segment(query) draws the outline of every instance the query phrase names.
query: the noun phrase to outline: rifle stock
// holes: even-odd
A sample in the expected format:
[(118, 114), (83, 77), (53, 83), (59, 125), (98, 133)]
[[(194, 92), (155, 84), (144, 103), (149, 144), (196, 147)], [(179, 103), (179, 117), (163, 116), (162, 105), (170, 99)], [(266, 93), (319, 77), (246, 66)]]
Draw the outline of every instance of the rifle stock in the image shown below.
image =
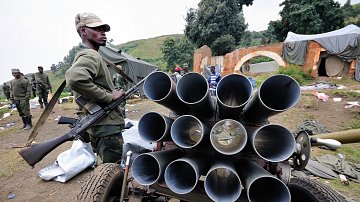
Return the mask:
[(72, 137), (67, 133), (63, 135), (55, 138), (51, 140), (38, 144), (32, 144), (32, 145), (21, 150), (19, 153), (24, 160), (31, 166), (33, 166), (40, 161), (49, 153), (57, 147), (62, 144), (66, 142), (75, 139)]
[(75, 126), (68, 132), (61, 136), (48, 141), (37, 144), (33, 144), (21, 150), (19, 153), (24, 160), (31, 166), (33, 166), (40, 161), (49, 153), (57, 147), (65, 142), (72, 140), (79, 137), (84, 134), (84, 132), (90, 128), (113, 110), (117, 108), (118, 105), (128, 98), (137, 91), (138, 87), (144, 82), (147, 77), (143, 79), (131, 88), (125, 92), (125, 94), (119, 99), (112, 102), (104, 107), (100, 107), (100, 109), (92, 114), (87, 114), (84, 118), (77, 122)]

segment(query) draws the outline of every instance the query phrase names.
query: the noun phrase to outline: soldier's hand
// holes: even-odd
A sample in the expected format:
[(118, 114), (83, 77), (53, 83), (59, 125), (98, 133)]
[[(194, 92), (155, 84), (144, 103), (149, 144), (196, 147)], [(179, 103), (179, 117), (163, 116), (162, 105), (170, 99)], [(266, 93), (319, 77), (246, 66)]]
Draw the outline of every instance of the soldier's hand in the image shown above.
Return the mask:
[(124, 93), (126, 92), (121, 91), (123, 90), (118, 91), (116, 90), (112, 92), (112, 101), (114, 101), (120, 99), (121, 96), (126, 94)]

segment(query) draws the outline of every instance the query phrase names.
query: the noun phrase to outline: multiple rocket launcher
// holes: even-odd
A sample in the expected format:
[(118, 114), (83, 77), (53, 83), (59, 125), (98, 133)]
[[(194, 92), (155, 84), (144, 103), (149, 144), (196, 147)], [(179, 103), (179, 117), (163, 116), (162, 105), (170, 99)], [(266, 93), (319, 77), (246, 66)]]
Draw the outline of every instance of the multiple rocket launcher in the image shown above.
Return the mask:
[[(238, 201), (243, 188), (249, 201), (291, 201), (291, 196), (286, 184), (288, 180), (269, 172), (272, 164), (289, 164), (289, 158), (294, 154), (296, 145), (294, 135), (287, 129), (281, 125), (269, 123), (268, 117), (282, 112), (294, 107), (300, 98), (300, 85), (292, 78), (285, 75), (278, 75), (272, 76), (265, 80), (259, 88), (253, 94), (253, 88), (251, 83), (245, 76), (237, 74), (230, 74), (221, 79), (217, 87), (216, 97), (209, 95), (207, 80), (201, 75), (197, 73), (189, 73), (183, 76), (176, 84), (166, 73), (159, 71), (151, 73), (144, 83), (144, 92), (148, 98), (166, 107), (176, 114), (170, 117), (154, 112), (147, 113), (139, 121), (139, 134), (145, 140), (151, 142), (173, 142), (173, 146), (164, 146), (168, 149), (141, 154), (135, 158), (132, 164), (132, 171), (134, 179), (142, 185), (163, 184), (177, 194), (187, 194), (196, 189), (202, 189), (212, 201)], [(199, 180), (204, 181), (202, 186)]]

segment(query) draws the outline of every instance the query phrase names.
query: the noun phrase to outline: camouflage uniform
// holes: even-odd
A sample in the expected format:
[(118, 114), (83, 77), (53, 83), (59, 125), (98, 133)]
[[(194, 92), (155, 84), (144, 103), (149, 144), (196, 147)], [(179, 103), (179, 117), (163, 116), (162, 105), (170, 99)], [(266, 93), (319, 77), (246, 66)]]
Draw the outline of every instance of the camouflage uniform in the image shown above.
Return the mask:
[[(119, 74), (115, 73), (117, 74), (114, 74), (113, 83), (114, 81), (114, 86), (116, 90), (123, 90), (125, 92), (127, 88), (127, 81), (124, 77)], [(125, 118), (126, 117), (125, 110), (126, 100), (123, 101), (125, 102), (123, 102), (119, 105), (120, 107), (120, 112), (122, 116), (123, 117)]]
[[(75, 57), (73, 65), (68, 69), (65, 75), (66, 81), (70, 87), (74, 92), (75, 98), (78, 98), (80, 95), (94, 102), (101, 104), (109, 104), (112, 100), (112, 92), (114, 88), (110, 74), (105, 62), (97, 51), (81, 46), (80, 49)], [(121, 116), (119, 108), (111, 112), (104, 118), (98, 122), (90, 129), (88, 131), (93, 148), (98, 155), (97, 164), (112, 162), (116, 162), (121, 161), (123, 141), (121, 132), (124, 121), (123, 117)], [(78, 113), (80, 118), (88, 113), (85, 109), (80, 107)]]
[(16, 106), (17, 109), (20, 117), (22, 117), (22, 119), (24, 124), (24, 128), (28, 125), (30, 126), (26, 129), (30, 129), (32, 125), (31, 120), (32, 116), (30, 112), (30, 109), (29, 100), (31, 96), (31, 85), (28, 80), (23, 78), (23, 77), (18, 78), (20, 79), (13, 79), (11, 82), (11, 98)]
[(43, 108), (43, 103), (46, 107), (48, 103), (48, 91), (51, 87), (51, 85), (48, 76), (44, 73), (36, 72), (38, 73), (35, 73), (36, 92), (39, 99), (39, 103), (41, 108)]
[(36, 97), (36, 84), (35, 77), (34, 73), (31, 80), (32, 92), (32, 96), (35, 97)]
[(10, 86), (5, 83), (4, 84), (2, 87), (3, 91), (4, 91), (4, 95), (5, 95), (7, 100), (10, 100)]

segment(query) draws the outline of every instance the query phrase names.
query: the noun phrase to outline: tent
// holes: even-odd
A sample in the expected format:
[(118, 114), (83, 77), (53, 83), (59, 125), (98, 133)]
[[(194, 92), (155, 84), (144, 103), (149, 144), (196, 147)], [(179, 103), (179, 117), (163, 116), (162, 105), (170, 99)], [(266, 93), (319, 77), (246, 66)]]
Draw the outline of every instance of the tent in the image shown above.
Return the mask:
[[(158, 68), (158, 67), (149, 63), (136, 58), (131, 56), (128, 54), (120, 50), (118, 50), (114, 48), (106, 46), (102, 46), (99, 50), (100, 55), (109, 61), (117, 65), (121, 65), (122, 69), (126, 75), (127, 74), (135, 83), (137, 83), (144, 78), (153, 71)], [(112, 76), (116, 73), (114, 69), (113, 68), (109, 68), (111, 76)], [(142, 85), (139, 87), (141, 95), (144, 95)], [(130, 83), (128, 83), (127, 88), (131, 87), (133, 85)]]
[(323, 70), (319, 69), (320, 74), (322, 70), (327, 76), (332, 76), (344, 74), (344, 73), (348, 67), (348, 62), (349, 62), (357, 58), (360, 54), (360, 28), (354, 25), (349, 25), (341, 29), (325, 33), (312, 35), (306, 35), (296, 34), (292, 32), (289, 32), (284, 42), (283, 51), (282, 55), (285, 60), (292, 64), (303, 65), (305, 64), (307, 47), (310, 41), (315, 41), (325, 48), (327, 52), (320, 56), (320, 62), (319, 67), (324, 66)]

